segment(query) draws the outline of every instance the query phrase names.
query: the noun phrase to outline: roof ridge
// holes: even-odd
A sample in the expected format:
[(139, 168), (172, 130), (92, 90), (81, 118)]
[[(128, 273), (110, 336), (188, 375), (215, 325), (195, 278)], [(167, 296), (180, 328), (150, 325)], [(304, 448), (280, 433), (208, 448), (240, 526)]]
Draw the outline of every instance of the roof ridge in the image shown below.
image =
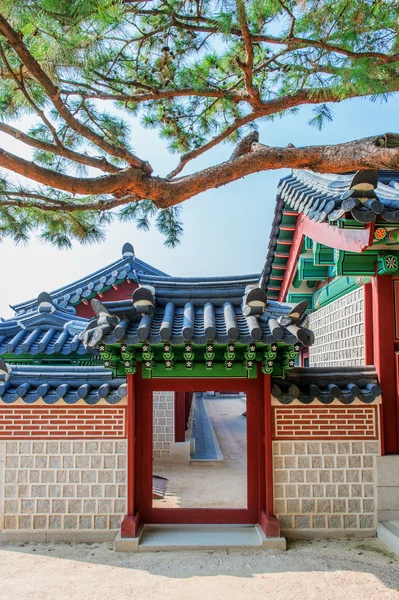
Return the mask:
[[(50, 295), (54, 303), (62, 308), (79, 304), (85, 298), (84, 294), (90, 296), (92, 290), (104, 283), (104, 287), (109, 287), (113, 282), (108, 285), (107, 281), (101, 282), (101, 278), (105, 277), (110, 280), (113, 271), (118, 271), (114, 279), (114, 282), (120, 274), (119, 280), (124, 280), (130, 277), (136, 279), (134, 272), (136, 266), (136, 272), (141, 269), (148, 272), (148, 276), (168, 277), (168, 275), (136, 257), (133, 248), (131, 244), (126, 243), (123, 247), (121, 257), (105, 266), (70, 283), (51, 291)], [(11, 305), (9, 306), (18, 314), (30, 311), (36, 306), (37, 298), (32, 298), (26, 301)], [(70, 301), (76, 290), (81, 291), (75, 302)]]

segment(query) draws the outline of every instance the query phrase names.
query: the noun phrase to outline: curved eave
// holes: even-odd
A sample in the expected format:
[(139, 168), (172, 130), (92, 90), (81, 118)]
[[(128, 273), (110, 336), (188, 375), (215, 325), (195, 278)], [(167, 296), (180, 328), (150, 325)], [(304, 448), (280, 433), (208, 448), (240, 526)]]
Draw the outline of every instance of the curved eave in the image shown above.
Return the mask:
[[(103, 268), (96, 271), (72, 283), (52, 291), (50, 294), (54, 303), (65, 309), (75, 306), (109, 289), (114, 285), (119, 285), (127, 280), (141, 281), (144, 276), (148, 281), (157, 278), (167, 279), (168, 275), (140, 260), (129, 256), (129, 257), (119, 259)], [(18, 315), (35, 309), (37, 305), (37, 299), (32, 299), (25, 302), (10, 306)]]

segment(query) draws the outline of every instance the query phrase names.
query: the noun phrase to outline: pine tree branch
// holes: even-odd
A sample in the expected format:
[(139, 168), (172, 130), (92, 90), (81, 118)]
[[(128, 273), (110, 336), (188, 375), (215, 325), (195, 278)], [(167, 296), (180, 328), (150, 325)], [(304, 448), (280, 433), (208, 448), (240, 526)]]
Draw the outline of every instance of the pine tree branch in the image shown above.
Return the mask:
[(244, 73), (245, 85), (247, 91), (254, 104), (259, 104), (259, 93), (257, 89), (253, 84), (253, 76), (254, 54), (251, 36), (249, 29), (243, 0), (236, 0), (237, 13), (242, 33), (242, 37), (245, 48), (246, 57), (243, 63), (237, 56), (236, 59), (237, 63)]
[[(355, 59), (373, 59), (382, 64), (391, 64), (399, 61), (399, 53), (389, 54), (373, 51), (357, 52), (329, 42), (324, 39), (303, 38), (298, 36), (281, 37), (263, 34), (251, 34), (252, 43), (264, 43), (276, 45), (289, 45), (292, 50), (295, 46), (302, 48), (317, 48), (321, 49)], [(184, 15), (174, 14), (172, 17), (173, 24), (179, 29), (191, 31), (199, 33), (209, 33), (217, 35), (223, 35), (215, 26), (192, 24), (184, 22), (188, 18)], [(236, 37), (242, 38), (242, 33), (240, 29), (233, 26), (230, 30), (230, 34)], [(144, 15), (156, 14), (157, 11), (151, 10), (141, 10), (136, 13)], [(196, 22), (204, 22), (213, 23), (212, 19), (207, 18), (197, 19)], [(163, 13), (163, 11), (158, 11), (158, 13)]]
[(40, 118), (46, 127), (48, 128), (52, 135), (56, 144), (59, 145), (60, 141), (54, 126), (53, 125), (46, 116), (43, 110), (40, 109), (28, 93), (24, 84), (21, 77), (21, 80), (16, 74), (12, 68), (6, 56), (1, 44), (0, 45), (0, 56), (4, 64), (10, 75), (16, 84), (18, 89), (20, 90), (28, 103), (33, 109)]
[[(17, 156), (0, 148), (0, 166), (13, 172), (39, 183), (74, 194), (104, 194), (111, 193), (128, 188), (137, 184), (146, 177), (142, 170), (132, 167), (127, 168), (115, 174), (111, 174), (106, 176), (92, 178), (74, 177), (57, 172), (38, 165), (32, 162)], [(153, 180), (158, 180), (154, 176)]]
[(0, 122), (0, 131), (29, 146), (67, 159), (79, 164), (83, 164), (90, 167), (96, 168), (108, 173), (117, 173), (121, 171), (121, 169), (111, 163), (104, 157), (96, 158), (76, 152), (64, 146), (61, 142), (57, 145), (41, 140), (35, 138), (26, 134), (19, 130), (5, 123)]
[[(41, 208), (44, 202), (43, 210), (54, 211), (62, 210), (67, 212), (86, 211), (105, 211), (145, 199), (153, 202), (156, 207), (163, 209), (179, 205), (186, 200), (207, 190), (217, 188), (256, 172), (285, 168), (305, 169), (327, 173), (339, 173), (363, 169), (386, 169), (399, 170), (399, 134), (388, 133), (335, 145), (296, 147), (290, 145), (284, 148), (267, 146), (253, 141), (249, 152), (217, 165), (186, 176), (169, 181), (165, 179), (142, 175), (141, 179), (137, 179), (137, 170), (131, 169), (118, 174), (90, 180), (81, 180), (59, 174), (53, 174), (57, 179), (51, 182), (45, 181), (54, 187), (60, 187), (73, 193), (94, 195), (102, 194), (101, 198), (92, 202), (73, 197), (68, 201), (46, 198), (46, 194), (35, 194), (28, 192), (14, 192), (14, 194), (36, 202), (34, 208)], [(2, 195), (1, 206), (15, 206), (18, 201), (11, 193), (8, 201), (5, 191)], [(39, 174), (47, 170), (32, 164), (30, 168), (37, 169)], [(0, 166), (3, 166), (4, 150), (0, 155)], [(114, 195), (109, 198), (102, 197), (106, 193)], [(36, 180), (40, 179), (36, 172)], [(13, 170), (17, 172), (14, 164)], [(29, 162), (17, 159), (25, 163)]]
[(399, 170), (399, 134), (388, 133), (377, 136), (364, 138), (342, 144), (318, 146), (311, 146), (295, 148), (290, 145), (284, 148), (271, 147), (256, 143), (252, 144), (251, 152), (226, 162), (174, 180), (169, 182), (170, 188), (161, 201), (157, 201), (157, 207), (174, 206), (199, 193), (225, 185), (253, 173), (282, 168), (306, 169), (321, 173), (340, 173), (366, 169), (386, 169)]
[(108, 143), (104, 138), (75, 118), (61, 99), (60, 92), (58, 88), (44, 71), (39, 64), (28, 50), (22, 39), (21, 35), (15, 31), (0, 12), (0, 34), (4, 36), (19, 58), (24, 65), (31, 74), (41, 85), (60, 115), (71, 128), (78, 133), (109, 154), (125, 160), (130, 166), (141, 170), (146, 173), (151, 173), (152, 169), (147, 161), (143, 161), (132, 154), (125, 148)]
[[(147, 93), (137, 94), (130, 94), (122, 92), (118, 93), (107, 93), (97, 90), (90, 92), (82, 91), (78, 89), (74, 89), (70, 90), (66, 89), (60, 90), (64, 96), (75, 95), (87, 99), (97, 99), (114, 101), (139, 103), (149, 101), (156, 101), (162, 99), (170, 99), (182, 97), (217, 98), (223, 99), (227, 97), (236, 103), (248, 100), (248, 96), (247, 92), (231, 92), (228, 90), (213, 88), (206, 89), (184, 88), (174, 88), (163, 90), (154, 88)], [(136, 84), (125, 82), (120, 82), (126, 85), (134, 85)]]

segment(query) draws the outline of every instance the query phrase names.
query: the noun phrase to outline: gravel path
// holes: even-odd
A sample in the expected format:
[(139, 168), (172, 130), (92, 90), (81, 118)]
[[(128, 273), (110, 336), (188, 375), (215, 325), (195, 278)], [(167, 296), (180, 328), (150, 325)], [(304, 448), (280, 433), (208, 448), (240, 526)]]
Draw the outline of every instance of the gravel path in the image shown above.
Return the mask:
[(292, 543), (287, 552), (265, 553), (253, 551), (204, 551), (181, 553), (145, 553), (133, 554), (113, 553), (110, 544), (52, 544), (0, 545), (0, 600), (134, 600), (245, 600), (380, 600), (399, 598), (399, 560), (388, 553), (378, 540), (361, 541), (321, 541)]

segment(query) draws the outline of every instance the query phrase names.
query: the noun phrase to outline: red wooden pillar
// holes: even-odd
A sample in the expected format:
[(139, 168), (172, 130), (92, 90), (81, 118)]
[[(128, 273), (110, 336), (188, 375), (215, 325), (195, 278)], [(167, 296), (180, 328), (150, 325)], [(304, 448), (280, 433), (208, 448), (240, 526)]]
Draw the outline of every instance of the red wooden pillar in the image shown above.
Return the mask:
[(398, 419), (397, 396), (394, 338), (394, 313), (393, 284), (392, 277), (387, 275), (381, 276), (376, 275), (372, 281), (373, 331), (373, 346), (374, 364), (376, 368), (383, 393), (382, 410), (383, 423), (382, 440), (382, 454), (398, 454)]
[(261, 379), (262, 383), (259, 387), (260, 393), (262, 393), (264, 406), (264, 434), (265, 478), (266, 482), (265, 491), (265, 509), (261, 511), (261, 515), (260, 524), (267, 538), (268, 537), (280, 537), (280, 525), (278, 520), (274, 514), (274, 497), (273, 474), (273, 444), (272, 440), (273, 436), (272, 408), (271, 403), (271, 379), (270, 375), (263, 375), (259, 368), (258, 375)]
[(136, 475), (135, 471), (136, 457), (136, 407), (139, 389), (139, 382), (142, 374), (138, 371), (137, 375), (127, 375), (128, 402), (126, 410), (126, 425), (127, 447), (127, 513), (124, 517), (121, 524), (121, 538), (127, 538), (136, 537), (139, 524), (139, 515), (136, 509), (135, 481)]
[(185, 420), (186, 407), (185, 404), (185, 392), (175, 392), (175, 400), (174, 404), (175, 412), (175, 442), (185, 442), (185, 431), (186, 427)]

